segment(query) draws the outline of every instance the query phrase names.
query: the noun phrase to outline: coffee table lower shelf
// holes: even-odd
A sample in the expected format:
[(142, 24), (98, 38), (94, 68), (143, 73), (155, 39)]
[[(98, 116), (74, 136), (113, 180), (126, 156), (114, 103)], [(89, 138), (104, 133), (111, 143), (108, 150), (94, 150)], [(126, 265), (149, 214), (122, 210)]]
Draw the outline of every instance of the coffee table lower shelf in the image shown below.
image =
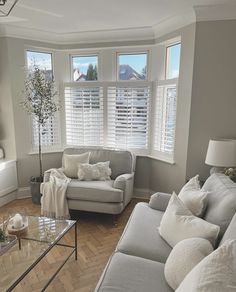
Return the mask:
[[(17, 280), (5, 291), (9, 292), (13, 290), (27, 275), (51, 250), (52, 248), (56, 246), (60, 246), (73, 249), (72, 250), (66, 258), (58, 268), (56, 271), (50, 278), (42, 289), (41, 291), (45, 291), (46, 289), (58, 274), (63, 267), (72, 255), (74, 254), (75, 258), (76, 261), (77, 259), (77, 222), (75, 221), (69, 221), (73, 224), (69, 225), (63, 233), (57, 237), (57, 239), (50, 244), (49, 245), (45, 250), (28, 268), (24, 273), (17, 278)], [(74, 245), (70, 245), (59, 243), (59, 242), (73, 227), (74, 229)], [(43, 243), (49, 243), (46, 241), (38, 240), (34, 238), (26, 238), (22, 237), (18, 239), (19, 241), (19, 247), (21, 247), (21, 241), (24, 240), (33, 241)]]

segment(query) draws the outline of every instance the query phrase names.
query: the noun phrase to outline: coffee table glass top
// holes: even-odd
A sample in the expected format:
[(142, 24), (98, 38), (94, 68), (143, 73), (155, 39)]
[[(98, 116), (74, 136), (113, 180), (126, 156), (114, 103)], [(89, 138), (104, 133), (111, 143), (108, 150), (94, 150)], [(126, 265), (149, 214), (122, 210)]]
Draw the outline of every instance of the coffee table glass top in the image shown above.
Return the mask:
[(72, 220), (56, 220), (43, 217), (28, 216), (28, 231), (21, 235), (21, 249), (19, 249), (18, 242), (4, 254), (0, 258), (0, 291), (5, 291), (22, 276), (22, 274), (32, 267), (35, 262), (40, 258), (45, 255), (49, 248), (55, 245), (58, 239), (62, 237), (76, 222)]

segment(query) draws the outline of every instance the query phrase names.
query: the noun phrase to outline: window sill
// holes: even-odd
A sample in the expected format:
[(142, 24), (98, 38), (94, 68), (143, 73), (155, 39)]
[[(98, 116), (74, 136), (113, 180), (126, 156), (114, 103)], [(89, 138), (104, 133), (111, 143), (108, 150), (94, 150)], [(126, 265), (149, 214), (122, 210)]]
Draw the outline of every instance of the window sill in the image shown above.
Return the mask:
[[(140, 157), (147, 158), (163, 162), (171, 165), (175, 165), (176, 164), (174, 160), (172, 159), (156, 157), (157, 156), (142, 154), (136, 154), (135, 153), (136, 157)], [(63, 149), (57, 149), (53, 150), (46, 150), (42, 151), (42, 154), (46, 154), (61, 153), (65, 150)], [(38, 151), (31, 151), (27, 154), (30, 155), (38, 155)]]
[(135, 156), (140, 157), (142, 157), (151, 159), (163, 162), (171, 165), (175, 165), (176, 164), (174, 160), (170, 159), (157, 157), (152, 155), (146, 155), (138, 154)]
[[(42, 150), (42, 154), (50, 154), (57, 153), (61, 153), (65, 150), (63, 149), (56, 149), (52, 150)], [(28, 155), (38, 155), (38, 151), (33, 151), (33, 150), (29, 152)]]

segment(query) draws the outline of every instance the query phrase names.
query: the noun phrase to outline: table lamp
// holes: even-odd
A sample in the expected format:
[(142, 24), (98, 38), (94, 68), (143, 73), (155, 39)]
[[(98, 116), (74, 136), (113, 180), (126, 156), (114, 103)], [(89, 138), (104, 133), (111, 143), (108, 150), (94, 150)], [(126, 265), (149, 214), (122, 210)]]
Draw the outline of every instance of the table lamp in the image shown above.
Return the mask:
[(211, 174), (218, 172), (222, 172), (225, 168), (231, 167), (235, 167), (236, 165), (236, 140), (222, 139), (220, 140), (210, 140), (209, 143), (206, 157), (205, 162), (208, 166), (209, 165), (213, 166), (210, 171), (210, 175)]

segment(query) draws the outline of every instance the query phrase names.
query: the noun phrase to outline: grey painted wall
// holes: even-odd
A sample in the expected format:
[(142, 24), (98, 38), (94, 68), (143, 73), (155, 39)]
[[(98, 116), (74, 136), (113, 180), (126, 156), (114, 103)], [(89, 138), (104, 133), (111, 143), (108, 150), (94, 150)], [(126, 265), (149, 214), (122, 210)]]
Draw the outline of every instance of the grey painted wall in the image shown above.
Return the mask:
[(9, 58), (8, 52), (7, 41), (5, 38), (0, 38), (0, 147), (3, 147), (5, 151), (5, 155), (10, 159), (15, 159), (16, 157), (15, 131), (14, 125), (13, 106), (12, 102), (11, 85), (10, 80), (9, 65), (8, 67), (9, 62), (8, 58)]
[(209, 139), (228, 138), (236, 138), (236, 20), (229, 20), (227, 21), (219, 21), (203, 22), (197, 23), (196, 28), (195, 53), (194, 62), (193, 87), (192, 94), (191, 116), (189, 132), (188, 156), (187, 162), (187, 177), (192, 177), (198, 172), (203, 180), (208, 176), (210, 167), (204, 164)]

